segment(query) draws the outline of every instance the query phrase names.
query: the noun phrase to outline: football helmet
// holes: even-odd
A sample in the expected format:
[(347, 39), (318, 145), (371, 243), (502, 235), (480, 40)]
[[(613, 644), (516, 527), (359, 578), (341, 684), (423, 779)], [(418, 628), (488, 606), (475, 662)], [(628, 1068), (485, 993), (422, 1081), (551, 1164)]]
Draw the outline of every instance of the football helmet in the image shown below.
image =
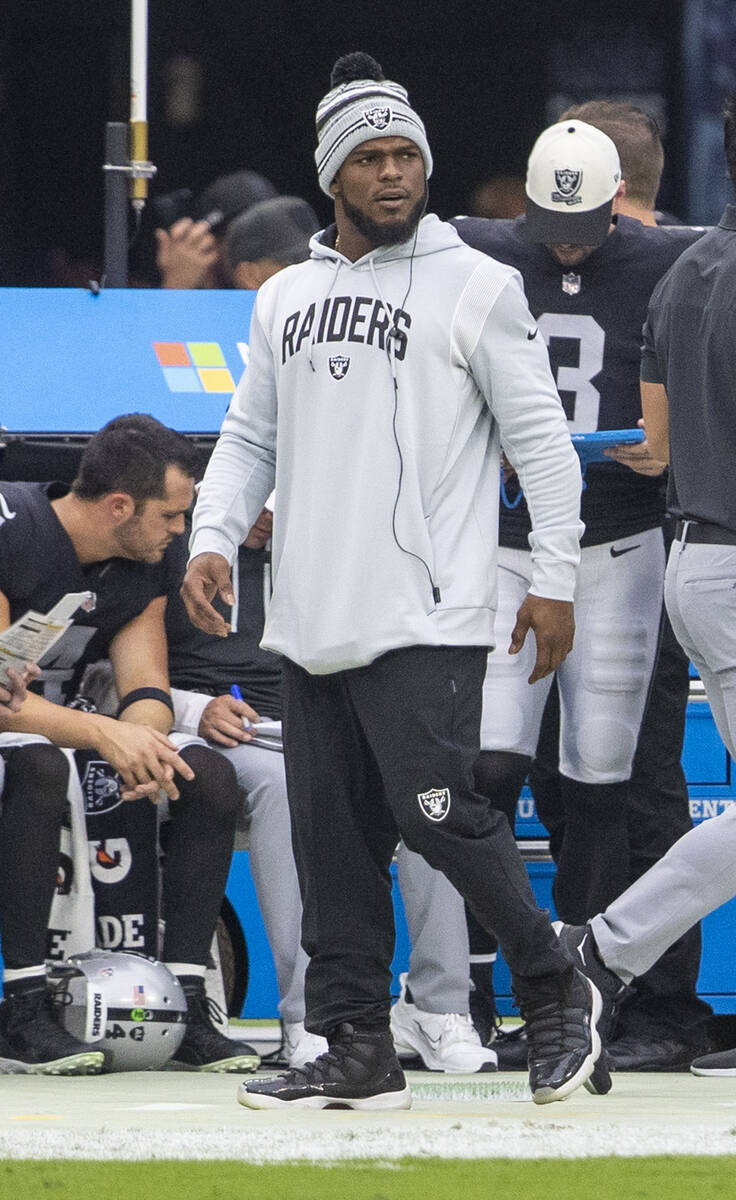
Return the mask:
[(74, 1036), (86, 1043), (98, 1043), (105, 1054), (105, 1071), (128, 1071), (161, 1069), (174, 1054), (183, 1040), (187, 1017), (187, 1003), (181, 983), (162, 962), (135, 952), (117, 952), (95, 949), (52, 965), (49, 976), (60, 1023)]

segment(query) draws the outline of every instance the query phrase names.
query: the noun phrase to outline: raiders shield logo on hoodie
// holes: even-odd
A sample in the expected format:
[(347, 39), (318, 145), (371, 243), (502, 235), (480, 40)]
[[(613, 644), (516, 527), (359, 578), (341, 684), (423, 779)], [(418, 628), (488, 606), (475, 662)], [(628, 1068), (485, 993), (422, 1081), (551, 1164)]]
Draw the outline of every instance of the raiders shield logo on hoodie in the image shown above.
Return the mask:
[(329, 356), (329, 369), (334, 380), (342, 380), (347, 374), (351, 360), (349, 356), (341, 355)]

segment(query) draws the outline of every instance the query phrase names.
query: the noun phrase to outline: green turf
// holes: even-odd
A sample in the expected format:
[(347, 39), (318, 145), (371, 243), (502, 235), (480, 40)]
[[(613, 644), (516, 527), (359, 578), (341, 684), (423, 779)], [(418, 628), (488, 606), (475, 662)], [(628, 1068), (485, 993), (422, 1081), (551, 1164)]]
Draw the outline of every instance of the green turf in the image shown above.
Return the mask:
[(535, 1160), (495, 1160), (459, 1161), (406, 1159), (396, 1163), (321, 1167), (306, 1165), (280, 1165), (256, 1166), (230, 1162), (147, 1162), (138, 1164), (114, 1162), (0, 1162), (0, 1197), (4, 1200), (150, 1200), (723, 1200), (736, 1197), (736, 1157), (670, 1157), (639, 1159)]

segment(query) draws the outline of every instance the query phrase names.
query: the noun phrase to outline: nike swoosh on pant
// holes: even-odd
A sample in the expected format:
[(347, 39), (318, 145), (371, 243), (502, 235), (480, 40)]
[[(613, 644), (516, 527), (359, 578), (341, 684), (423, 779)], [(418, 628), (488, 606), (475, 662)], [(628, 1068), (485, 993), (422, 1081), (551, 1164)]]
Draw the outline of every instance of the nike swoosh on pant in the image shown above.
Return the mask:
[(636, 549), (640, 548), (641, 544), (636, 544), (634, 545), (625, 547), (618, 550), (612, 546), (610, 550), (611, 557), (615, 558), (619, 557)]

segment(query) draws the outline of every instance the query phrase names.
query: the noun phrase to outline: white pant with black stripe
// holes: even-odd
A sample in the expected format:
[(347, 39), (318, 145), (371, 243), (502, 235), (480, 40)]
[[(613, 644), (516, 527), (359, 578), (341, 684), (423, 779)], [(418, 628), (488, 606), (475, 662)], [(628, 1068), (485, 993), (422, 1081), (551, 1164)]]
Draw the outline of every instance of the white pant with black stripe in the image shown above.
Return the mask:
[[(578, 782), (596, 784), (615, 783), (629, 779), (657, 648), (665, 564), (662, 532), (660, 527), (582, 550), (575, 600), (576, 633), (573, 649), (557, 672), (561, 709), (560, 734), (560, 771)], [(484, 688), (481, 748), (534, 756), (543, 712), (552, 677), (527, 684), (537, 652), (532, 632), (520, 653), (513, 656), (507, 652), (517, 612), (532, 583), (531, 552), (503, 548), (499, 549), (498, 606), (495, 629), (496, 648), (489, 654)]]

